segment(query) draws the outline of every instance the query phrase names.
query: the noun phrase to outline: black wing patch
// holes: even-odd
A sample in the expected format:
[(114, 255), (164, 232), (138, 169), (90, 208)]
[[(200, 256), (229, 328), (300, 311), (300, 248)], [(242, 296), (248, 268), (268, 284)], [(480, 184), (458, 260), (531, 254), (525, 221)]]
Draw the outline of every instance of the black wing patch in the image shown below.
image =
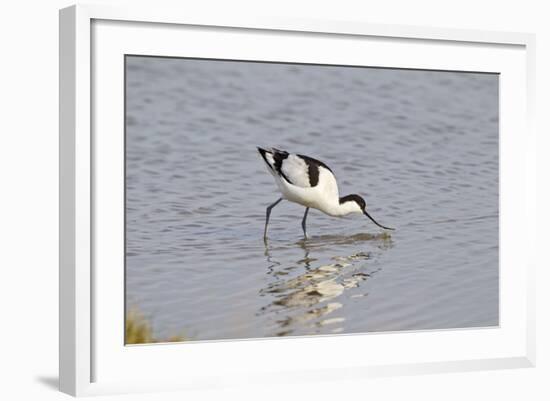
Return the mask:
[[(291, 184), (293, 184), (283, 172), (282, 169), (282, 164), (285, 159), (288, 158), (289, 154), (288, 152), (273, 148), (269, 151), (258, 147), (257, 148), (261, 155), (264, 160), (269, 167)], [(266, 157), (266, 153), (270, 153), (272, 156), (274, 161), (274, 165), (270, 164)]]
[(320, 161), (316, 159), (303, 155), (297, 155), (303, 159), (308, 167), (308, 175), (310, 186), (313, 187), (317, 185), (319, 181), (319, 167), (324, 167), (332, 173), (332, 171), (327, 165)]
[(266, 156), (266, 153), (271, 153), (266, 150), (259, 147), (257, 147), (257, 149), (261, 155), (266, 164), (270, 167), (269, 168), (273, 170), (273, 167), (268, 160)]
[(288, 152), (275, 149), (273, 149), (273, 153), (272, 153), (274, 161), (275, 161), (275, 169), (278, 174), (285, 179), (288, 183), (293, 184), (287, 176), (286, 176), (282, 170), (282, 164), (284, 160), (288, 158), (289, 154)]

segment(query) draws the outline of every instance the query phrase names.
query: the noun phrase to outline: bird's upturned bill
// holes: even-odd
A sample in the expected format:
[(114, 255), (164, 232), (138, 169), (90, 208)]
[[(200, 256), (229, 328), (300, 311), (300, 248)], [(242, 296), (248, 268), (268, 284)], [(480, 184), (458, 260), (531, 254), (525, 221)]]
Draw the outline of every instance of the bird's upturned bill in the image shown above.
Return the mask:
[(370, 216), (366, 210), (363, 210), (364, 214), (374, 223), (378, 226), (384, 229), (391, 230), (396, 230), (393, 228), (387, 227), (382, 225), (377, 222)]

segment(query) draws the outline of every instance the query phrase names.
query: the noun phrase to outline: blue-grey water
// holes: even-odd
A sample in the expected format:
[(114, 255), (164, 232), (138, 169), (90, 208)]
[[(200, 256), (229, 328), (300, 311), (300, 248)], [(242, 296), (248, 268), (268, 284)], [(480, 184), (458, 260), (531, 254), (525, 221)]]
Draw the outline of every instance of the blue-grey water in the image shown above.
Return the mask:
[[(260, 63), (128, 56), (126, 62), (126, 309), (138, 309), (150, 322), (158, 340), (180, 334), (191, 340), (201, 340), (495, 326), (499, 322), (498, 215), (498, 75), (490, 74)], [(303, 240), (300, 223), (305, 208), (285, 201), (272, 210), (268, 244), (262, 240), (266, 207), (280, 197), (275, 184), (255, 146), (273, 146), (320, 159), (330, 166), (338, 179), (341, 196), (354, 192), (365, 197), (371, 215), (382, 224), (397, 228), (386, 234), (360, 214), (338, 220), (311, 209), (308, 219), (309, 240)]]

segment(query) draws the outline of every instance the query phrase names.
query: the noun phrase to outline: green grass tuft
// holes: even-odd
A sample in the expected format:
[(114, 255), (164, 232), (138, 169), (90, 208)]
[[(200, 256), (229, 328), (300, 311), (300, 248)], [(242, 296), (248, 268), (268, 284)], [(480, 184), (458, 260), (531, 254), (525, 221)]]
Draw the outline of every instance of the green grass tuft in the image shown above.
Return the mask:
[(127, 313), (125, 325), (125, 344), (145, 344), (150, 343), (173, 342), (180, 342), (189, 340), (185, 336), (179, 335), (175, 335), (165, 339), (157, 338), (153, 335), (153, 331), (151, 323), (146, 319), (144, 315), (135, 308), (133, 308)]

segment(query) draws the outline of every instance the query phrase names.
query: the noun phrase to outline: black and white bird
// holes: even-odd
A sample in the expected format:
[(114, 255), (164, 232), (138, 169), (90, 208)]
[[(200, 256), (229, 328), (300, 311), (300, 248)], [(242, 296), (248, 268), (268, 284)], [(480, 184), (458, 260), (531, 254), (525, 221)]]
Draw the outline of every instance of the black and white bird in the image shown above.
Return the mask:
[(264, 241), (267, 237), (267, 231), (271, 210), (284, 199), (294, 202), (306, 207), (302, 222), (302, 226), (305, 238), (307, 238), (306, 219), (310, 208), (315, 208), (330, 216), (340, 217), (353, 213), (360, 213), (365, 215), (375, 224), (383, 229), (394, 230), (377, 223), (366, 210), (367, 206), (365, 200), (360, 196), (355, 194), (339, 197), (337, 181), (332, 171), (325, 163), (305, 155), (293, 154), (273, 148), (268, 150), (258, 147), (258, 150), (268, 167), (268, 171), (272, 174), (281, 193), (282, 197), (267, 207), (264, 234)]

